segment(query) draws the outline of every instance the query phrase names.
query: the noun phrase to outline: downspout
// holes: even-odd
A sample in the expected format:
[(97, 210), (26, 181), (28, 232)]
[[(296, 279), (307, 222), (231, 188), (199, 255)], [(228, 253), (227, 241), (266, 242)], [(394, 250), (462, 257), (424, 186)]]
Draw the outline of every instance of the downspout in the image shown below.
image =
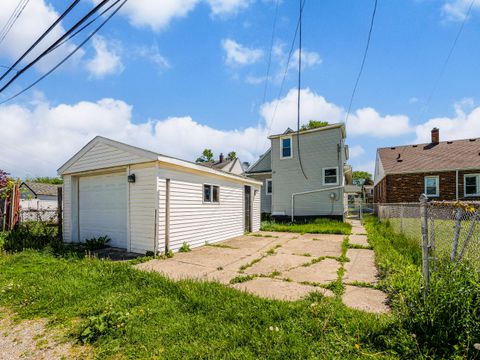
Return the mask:
[(456, 201), (460, 200), (459, 199), (459, 170), (456, 170)]
[(291, 198), (291, 220), (293, 223), (294, 219), (294, 198), (295, 196), (308, 194), (320, 192), (329, 191), (334, 190), (341, 189), (345, 186), (341, 185), (343, 186), (338, 186), (320, 189), (307, 191), (295, 193), (292, 193)]

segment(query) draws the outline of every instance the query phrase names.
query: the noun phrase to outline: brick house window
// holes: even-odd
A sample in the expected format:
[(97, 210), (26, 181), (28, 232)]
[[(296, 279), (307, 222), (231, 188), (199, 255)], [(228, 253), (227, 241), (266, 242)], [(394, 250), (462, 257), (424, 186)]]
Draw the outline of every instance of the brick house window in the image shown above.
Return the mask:
[(469, 175), (465, 175), (464, 178), (464, 193), (465, 197), (472, 196), (480, 196), (480, 174), (473, 174)]
[(427, 196), (432, 197), (438, 197), (439, 195), (439, 177), (437, 176), (426, 176), (425, 179), (425, 189), (424, 191)]

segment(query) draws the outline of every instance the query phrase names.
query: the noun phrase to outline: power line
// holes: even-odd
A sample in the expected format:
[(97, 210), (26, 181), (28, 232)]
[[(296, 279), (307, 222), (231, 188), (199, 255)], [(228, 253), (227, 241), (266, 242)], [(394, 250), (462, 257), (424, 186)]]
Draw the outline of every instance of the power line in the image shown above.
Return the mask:
[(363, 71), (370, 44), (371, 38), (377, 7), (378, 0), (375, 0), (374, 6), (371, 19), (366, 46), (364, 52), (362, 60), (360, 69), (355, 82), (353, 90), (351, 95), (349, 104), (345, 119), (345, 125), (347, 124), (349, 116), (353, 102), (359, 82), (360, 79)]
[(298, 60), (298, 76), (297, 99), (297, 149), (300, 168), (305, 178), (308, 179), (304, 170), (303, 165), (301, 158), (300, 145), (300, 124), (301, 102), (301, 82), (302, 50), (302, 22), (303, 24), (302, 17), (303, 9), (301, 0), (299, 0), (299, 37)]
[(123, 0), (123, 2), (103, 21), (97, 28), (93, 30), (87, 38), (83, 41), (61, 61), (45, 74), (38, 79), (30, 85), (14, 95), (4, 101), (0, 102), (0, 105), (12, 100), (30, 89), (52, 73), (59, 67), (64, 63), (71, 57), (91, 39), (110, 19), (121, 9), (128, 0)]
[(66, 38), (80, 26), (91, 16), (107, 3), (110, 0), (104, 0), (96, 6), (91, 10), (74, 25), (58, 39), (37, 57), (31, 62), (24, 67), (16, 74), (0, 89), (0, 93), (4, 91), (9, 86), (20, 76), (27, 70), (49, 53), (60, 43)]
[(77, 5), (80, 0), (74, 0), (66, 10), (62, 13), (58, 19), (54, 21), (46, 31), (31, 45), (29, 49), (28, 49), (21, 55), (19, 59), (16, 60), (14, 64), (12, 64), (10, 68), (0, 77), (0, 81), (4, 79), (11, 71), (13, 69), (36, 47), (50, 32), (73, 8)]
[[(267, 133), (270, 133), (275, 119), (278, 107), (279, 102), (280, 102), (279, 98), (283, 92), (284, 83), (285, 83), (286, 76), (290, 67), (290, 63), (296, 41), (297, 36), (299, 29), (300, 23), (300, 19), (299, 17), (296, 27), (287, 59), (286, 65), (277, 97), (277, 102), (276, 100), (275, 106), (270, 122), (268, 126)], [(301, 8), (302, 13), (305, 6), (306, 0), (303, 0)], [(265, 147), (267, 140), (265, 138), (264, 147)]]
[(425, 104), (423, 107), (419, 118), (423, 118), (436, 91), (439, 85), (440, 81), (444, 74), (446, 70), (448, 64), (456, 46), (459, 39), (463, 31), (466, 22), (471, 12), (476, 0), (472, 0), (470, 4), (464, 19), (456, 35), (443, 64), (440, 72), (433, 86)]
[(5, 38), (8, 34), (11, 29), (20, 16), (24, 10), (29, 1), (30, 0), (20, 0), (7, 22), (4, 26), (0, 32), (0, 43), (2, 43)]

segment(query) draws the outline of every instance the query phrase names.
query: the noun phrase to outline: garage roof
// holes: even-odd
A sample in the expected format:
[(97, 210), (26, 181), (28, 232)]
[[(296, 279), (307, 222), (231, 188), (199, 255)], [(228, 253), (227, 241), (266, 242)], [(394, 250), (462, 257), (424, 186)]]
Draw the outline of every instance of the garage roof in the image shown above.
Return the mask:
[[(261, 182), (242, 176), (220, 170), (207, 167), (188, 161), (165, 155), (120, 142), (100, 136), (97, 136), (88, 143), (57, 170), (59, 175), (63, 175), (69, 173), (75, 173), (76, 171), (71, 169), (75, 163), (96, 146), (100, 144), (106, 145), (130, 154), (134, 156), (127, 161), (117, 163), (114, 165), (119, 166), (152, 161), (158, 161), (187, 168), (228, 178), (231, 178), (258, 185), (261, 185)], [(102, 168), (97, 166), (95, 170)]]

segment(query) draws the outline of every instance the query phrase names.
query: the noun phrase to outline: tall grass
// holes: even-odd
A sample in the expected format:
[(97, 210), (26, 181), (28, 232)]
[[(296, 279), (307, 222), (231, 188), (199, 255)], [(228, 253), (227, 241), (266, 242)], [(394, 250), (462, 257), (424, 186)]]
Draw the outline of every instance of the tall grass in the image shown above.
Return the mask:
[(308, 221), (300, 221), (292, 223), (284, 223), (272, 221), (263, 221), (261, 225), (261, 230), (264, 231), (285, 232), (308, 233), (331, 234), (342, 234), (347, 235), (351, 233), (351, 225), (344, 222), (322, 218)]

